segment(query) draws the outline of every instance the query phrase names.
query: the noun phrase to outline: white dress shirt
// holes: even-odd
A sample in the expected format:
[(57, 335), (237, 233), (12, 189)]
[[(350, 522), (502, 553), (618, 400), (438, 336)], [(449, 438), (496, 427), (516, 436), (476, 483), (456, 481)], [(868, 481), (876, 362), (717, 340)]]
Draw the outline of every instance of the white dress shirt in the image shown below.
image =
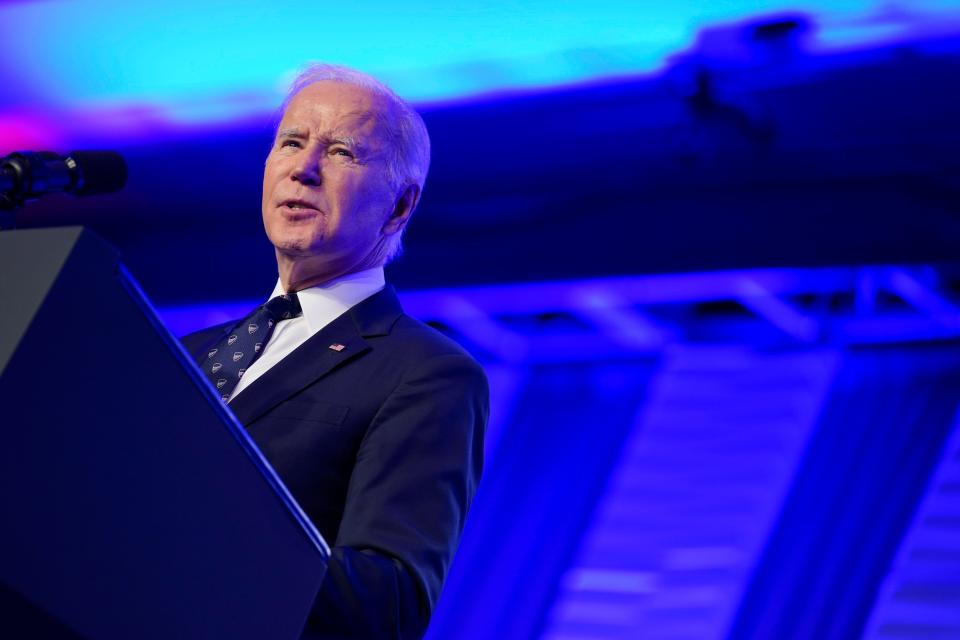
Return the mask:
[[(296, 292), (303, 314), (295, 318), (278, 322), (260, 357), (248, 367), (232, 393), (228, 402), (232, 400), (255, 380), (336, 318), (360, 302), (383, 289), (385, 285), (384, 272), (382, 266), (349, 274), (329, 282)], [(279, 278), (276, 286), (268, 300), (285, 293)]]

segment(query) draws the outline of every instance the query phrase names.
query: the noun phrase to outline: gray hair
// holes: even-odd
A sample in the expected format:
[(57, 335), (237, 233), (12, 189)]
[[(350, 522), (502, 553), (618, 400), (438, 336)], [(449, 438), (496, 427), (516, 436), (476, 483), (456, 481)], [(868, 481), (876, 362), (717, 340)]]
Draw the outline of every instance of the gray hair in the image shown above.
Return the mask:
[[(385, 100), (393, 109), (395, 117), (383, 117), (381, 122), (387, 134), (391, 151), (387, 159), (387, 176), (393, 190), (399, 190), (411, 184), (416, 184), (422, 194), (430, 163), (430, 142), (427, 128), (420, 115), (409, 104), (383, 83), (369, 75), (345, 66), (323, 63), (313, 63), (303, 68), (293, 81), (281, 106), (279, 122), (292, 99), (303, 89), (314, 82), (333, 81), (360, 87)], [(400, 254), (403, 229), (391, 237), (388, 246), (384, 248), (384, 264)]]

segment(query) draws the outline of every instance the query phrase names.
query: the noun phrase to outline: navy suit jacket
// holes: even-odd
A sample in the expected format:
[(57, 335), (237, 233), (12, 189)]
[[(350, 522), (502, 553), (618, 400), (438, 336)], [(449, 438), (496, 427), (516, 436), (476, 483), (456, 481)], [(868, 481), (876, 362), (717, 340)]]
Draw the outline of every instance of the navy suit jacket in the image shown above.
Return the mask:
[[(488, 414), (488, 386), (483, 370), (459, 345), (404, 313), (390, 285), (344, 313), (239, 393), (229, 405), (332, 549), (328, 570), (305, 629), (304, 638), (412, 638), (424, 633), (453, 555), (481, 474), (484, 432)], [(181, 339), (200, 364), (209, 350), (235, 326), (235, 322), (197, 332)]]

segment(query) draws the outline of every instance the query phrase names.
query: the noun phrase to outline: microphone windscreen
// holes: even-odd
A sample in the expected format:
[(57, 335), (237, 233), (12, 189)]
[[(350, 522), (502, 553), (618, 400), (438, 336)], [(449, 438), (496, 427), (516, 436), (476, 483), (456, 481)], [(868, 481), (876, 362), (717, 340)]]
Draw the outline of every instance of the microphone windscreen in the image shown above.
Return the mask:
[(78, 195), (90, 195), (110, 193), (118, 191), (125, 185), (127, 178), (127, 166), (125, 160), (119, 153), (111, 151), (74, 151), (67, 155), (76, 163), (79, 174), (78, 184), (81, 186), (74, 192)]

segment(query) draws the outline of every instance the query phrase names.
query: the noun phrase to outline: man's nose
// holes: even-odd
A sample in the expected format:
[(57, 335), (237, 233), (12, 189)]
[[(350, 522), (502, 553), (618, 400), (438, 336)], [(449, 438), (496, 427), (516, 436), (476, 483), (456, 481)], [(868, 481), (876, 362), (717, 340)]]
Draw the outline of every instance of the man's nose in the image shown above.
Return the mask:
[(315, 186), (321, 184), (321, 171), (319, 154), (310, 152), (305, 152), (298, 155), (291, 173), (292, 179), (303, 184)]

